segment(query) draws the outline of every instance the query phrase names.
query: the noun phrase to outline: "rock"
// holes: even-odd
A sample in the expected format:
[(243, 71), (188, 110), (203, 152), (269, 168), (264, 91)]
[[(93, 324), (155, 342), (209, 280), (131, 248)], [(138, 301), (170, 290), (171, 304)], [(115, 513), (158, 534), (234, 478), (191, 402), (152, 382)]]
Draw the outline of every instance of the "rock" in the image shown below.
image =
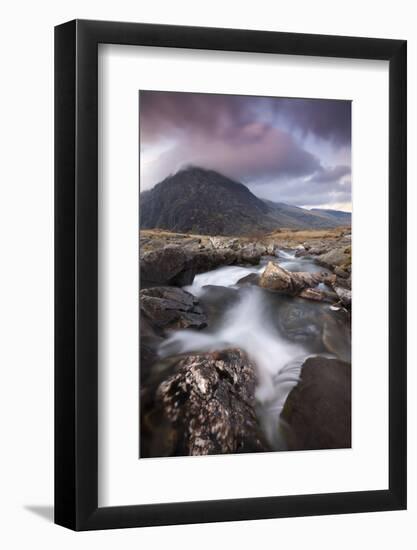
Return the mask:
[(349, 278), (350, 275), (348, 271), (341, 268), (342, 267), (337, 266), (334, 270), (334, 272), (337, 276), (345, 279)]
[(338, 314), (330, 313), (324, 317), (322, 340), (326, 350), (339, 359), (343, 361), (351, 362), (351, 338), (350, 319), (344, 310), (340, 310)]
[(314, 286), (323, 281), (328, 277), (328, 273), (291, 272), (287, 271), (279, 265), (273, 262), (269, 262), (266, 268), (262, 274), (259, 283), (261, 287), (281, 292), (282, 293), (290, 295), (296, 295), (306, 288)]
[(175, 368), (175, 373), (159, 385), (157, 392), (157, 399), (163, 409), (165, 417), (170, 423), (175, 435), (173, 439), (176, 443), (173, 455), (200, 455), (262, 451), (269, 450), (263, 438), (255, 412), (255, 391), (256, 379), (255, 368), (246, 355), (237, 348), (223, 351), (189, 356), (179, 361)]
[(318, 352), (323, 349), (322, 338), (322, 328), (323, 322), (322, 317), (322, 313), (317, 310), (316, 304), (309, 301), (303, 300), (296, 298), (288, 298), (285, 302), (282, 297), (277, 295), (280, 299), (280, 303), (276, 306), (277, 318), (277, 326), (280, 332), (284, 337), (293, 342), (305, 344), (310, 347), (314, 347)]
[(274, 256), (275, 254), (276, 247), (274, 243), (270, 243), (266, 245), (266, 253), (267, 255)]
[(154, 287), (140, 290), (140, 310), (146, 317), (154, 328), (163, 329), (195, 328), (199, 329), (207, 326), (207, 319), (196, 298), (191, 294), (179, 288), (173, 287)]
[(351, 448), (351, 364), (342, 361), (318, 356), (307, 359), (302, 367), (300, 383), (290, 392), (281, 415), (287, 425), (286, 431), (288, 448), (292, 450)]
[(246, 246), (240, 249), (240, 261), (253, 264), (258, 264), (261, 258), (261, 256), (265, 254), (267, 250), (266, 247), (258, 243), (251, 243)]
[(158, 349), (166, 334), (166, 330), (185, 328), (201, 329), (207, 325), (207, 318), (198, 301), (193, 295), (177, 287), (153, 287), (140, 290), (140, 370), (141, 388), (147, 382), (151, 374), (153, 366), (159, 361)]
[(337, 286), (333, 287), (341, 303), (346, 307), (351, 308), (352, 294), (351, 290)]
[(239, 241), (237, 238), (233, 239), (221, 237), (209, 237), (209, 241), (213, 248), (216, 249), (223, 249), (238, 250), (240, 247)]
[(258, 273), (251, 273), (238, 280), (236, 284), (240, 286), (247, 285), (257, 285), (259, 284), (260, 276)]
[(229, 309), (235, 305), (239, 300), (239, 292), (234, 288), (210, 285), (203, 286), (204, 292), (199, 298), (200, 303), (208, 317), (210, 326), (220, 321), (223, 317), (225, 309)]
[(334, 301), (329, 295), (327, 292), (321, 290), (310, 288), (304, 288), (298, 295), (299, 297), (315, 301), (322, 302), (328, 302), (332, 303)]
[(316, 263), (329, 269), (333, 269), (338, 266), (350, 265), (351, 261), (351, 257), (350, 252), (347, 252), (348, 249), (339, 247), (341, 248), (334, 248), (327, 252), (316, 257)]
[(317, 256), (323, 254), (327, 250), (323, 247), (318, 248), (316, 247), (312, 247), (308, 245), (304, 245), (304, 249), (297, 249), (295, 253), (296, 258), (297, 257), (310, 256)]
[(348, 275), (350, 276), (346, 279), (340, 278), (337, 279), (337, 286), (350, 290), (353, 288), (351, 286), (352, 282), (351, 275)]
[(335, 283), (336, 285), (337, 280), (337, 276), (334, 274), (328, 274), (328, 275), (324, 277), (323, 282), (324, 283), (330, 287), (333, 287)]
[(168, 245), (145, 253), (140, 257), (140, 280), (141, 288), (168, 284), (182, 286), (192, 283), (195, 274), (189, 269), (188, 265), (189, 257), (182, 247), (178, 245)]
[(229, 265), (235, 263), (241, 255), (236, 251), (229, 248), (220, 248), (216, 249), (203, 247), (196, 242), (191, 242), (193, 244), (181, 246), (177, 244), (170, 244), (160, 248), (156, 248), (141, 254), (140, 261), (140, 278), (141, 288), (147, 288), (155, 286), (167, 285), (184, 286), (191, 284), (196, 274), (214, 269), (222, 265)]

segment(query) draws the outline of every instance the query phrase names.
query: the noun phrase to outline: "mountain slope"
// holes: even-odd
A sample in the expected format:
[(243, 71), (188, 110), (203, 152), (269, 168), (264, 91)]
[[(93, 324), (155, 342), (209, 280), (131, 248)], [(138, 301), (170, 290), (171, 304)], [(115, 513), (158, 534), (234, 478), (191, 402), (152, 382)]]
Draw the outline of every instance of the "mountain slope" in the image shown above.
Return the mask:
[(347, 225), (351, 224), (351, 213), (343, 211), (328, 209), (322, 209), (314, 208), (310, 211), (320, 215), (324, 216), (337, 222), (342, 225), (343, 224)]
[(282, 203), (277, 203), (270, 201), (265, 201), (270, 207), (272, 211), (270, 215), (276, 220), (278, 227), (295, 228), (332, 228), (343, 224), (335, 219), (321, 214), (321, 213)]
[(292, 206), (262, 200), (254, 195), (247, 187), (214, 171), (196, 167), (192, 167), (180, 171), (174, 175), (168, 177), (153, 188), (140, 194), (140, 228), (145, 229), (159, 228), (177, 232), (216, 235), (241, 235), (256, 232), (268, 232), (282, 227), (291, 228), (322, 228), (333, 227), (343, 224), (334, 217)]

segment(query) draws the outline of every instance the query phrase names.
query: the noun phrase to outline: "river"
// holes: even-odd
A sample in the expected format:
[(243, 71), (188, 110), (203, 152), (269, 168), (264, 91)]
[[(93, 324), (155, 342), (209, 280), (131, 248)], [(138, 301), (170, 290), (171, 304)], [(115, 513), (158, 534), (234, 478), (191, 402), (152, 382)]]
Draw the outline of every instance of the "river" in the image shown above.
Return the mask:
[(321, 303), (299, 298), (286, 296), (261, 288), (249, 278), (244, 282), (239, 283), (244, 277), (260, 275), (265, 268), (268, 261), (272, 259), (289, 271), (305, 271), (314, 272), (323, 270), (309, 259), (295, 257), (295, 251), (280, 250), (275, 258), (265, 257), (258, 266), (225, 266), (196, 276), (192, 284), (183, 288), (199, 298), (201, 304), (208, 316), (208, 327), (202, 330), (174, 330), (158, 349), (163, 364), (171, 364), (170, 359), (184, 353), (212, 351), (235, 347), (244, 349), (256, 366), (258, 382), (256, 393), (258, 415), (264, 432), (273, 450), (285, 450), (286, 446), (281, 428), (280, 414), (290, 390), (298, 383), (302, 364), (307, 357), (318, 354), (341, 359), (350, 362), (350, 325), (346, 312), (333, 310), (330, 303)]

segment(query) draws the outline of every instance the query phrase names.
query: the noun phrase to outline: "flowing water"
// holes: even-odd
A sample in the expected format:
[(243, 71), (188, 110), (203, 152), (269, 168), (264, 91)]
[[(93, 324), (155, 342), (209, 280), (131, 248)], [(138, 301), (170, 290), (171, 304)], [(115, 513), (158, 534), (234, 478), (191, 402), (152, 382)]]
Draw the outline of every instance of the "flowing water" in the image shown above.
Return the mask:
[[(239, 280), (251, 274), (260, 275), (271, 258), (264, 258), (258, 266), (226, 266), (196, 276), (192, 284), (184, 288), (198, 297), (208, 316), (208, 328), (201, 330), (176, 330), (160, 345), (159, 354), (162, 361), (183, 353), (212, 351), (235, 347), (244, 349), (256, 366), (258, 382), (256, 393), (258, 414), (264, 431), (272, 447), (277, 450), (286, 449), (280, 428), (280, 414), (289, 392), (298, 382), (302, 364), (308, 356), (318, 354), (333, 356), (350, 362), (350, 337), (349, 324), (343, 312), (331, 311), (329, 303), (319, 303), (298, 298), (283, 296), (249, 283), (238, 285)], [(318, 271), (322, 269), (310, 260), (296, 257), (294, 251), (281, 251), (272, 259), (289, 271)]]

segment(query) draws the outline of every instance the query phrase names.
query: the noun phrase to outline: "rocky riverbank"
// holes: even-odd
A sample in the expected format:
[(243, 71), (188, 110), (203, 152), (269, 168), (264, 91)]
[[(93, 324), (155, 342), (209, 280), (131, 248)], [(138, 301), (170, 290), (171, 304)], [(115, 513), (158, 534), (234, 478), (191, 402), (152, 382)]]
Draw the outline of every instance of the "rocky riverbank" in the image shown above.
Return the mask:
[[(173, 233), (157, 230), (142, 230), (140, 236), (140, 258), (141, 456), (159, 456), (247, 452), (286, 449), (350, 447), (350, 362), (350, 318), (351, 296), (351, 245), (349, 229), (304, 231), (288, 230), (250, 237), (219, 237)], [(266, 338), (274, 352), (266, 349), (255, 338)], [(235, 336), (232, 330), (244, 330), (248, 324), (248, 336)], [(325, 424), (327, 414), (339, 420), (330, 426)], [(229, 285), (224, 282), (224, 268), (232, 278)], [(295, 362), (289, 358), (300, 353), (306, 358)], [(169, 352), (162, 352), (171, 341), (174, 348)], [(220, 285), (214, 275), (218, 272), (222, 279)], [(277, 373), (271, 377), (268, 371), (272, 368)], [(307, 359), (313, 353), (317, 359)], [(207, 276), (209, 284), (203, 284)]]

